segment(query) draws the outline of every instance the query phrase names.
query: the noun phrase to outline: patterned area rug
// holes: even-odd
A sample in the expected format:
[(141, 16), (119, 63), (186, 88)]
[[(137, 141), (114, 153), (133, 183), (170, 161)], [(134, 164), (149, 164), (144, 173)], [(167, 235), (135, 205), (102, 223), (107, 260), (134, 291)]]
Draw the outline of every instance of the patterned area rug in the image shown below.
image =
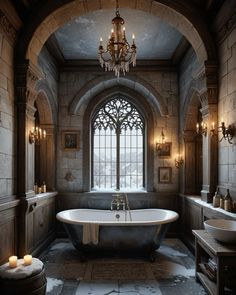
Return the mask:
[(93, 264), (93, 265), (91, 278), (96, 280), (100, 279), (105, 280), (143, 280), (147, 279), (146, 267), (144, 263), (108, 263), (99, 263)]

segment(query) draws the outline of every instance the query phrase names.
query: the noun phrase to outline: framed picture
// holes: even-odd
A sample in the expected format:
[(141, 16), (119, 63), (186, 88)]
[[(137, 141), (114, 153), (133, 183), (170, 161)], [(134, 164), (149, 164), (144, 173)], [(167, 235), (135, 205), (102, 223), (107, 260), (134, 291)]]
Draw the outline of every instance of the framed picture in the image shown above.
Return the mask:
[(167, 184), (172, 182), (172, 168), (170, 167), (158, 167), (158, 181), (159, 183), (163, 183)]
[(167, 142), (163, 144), (162, 143), (161, 150), (158, 151), (158, 156), (162, 158), (166, 158), (171, 157), (171, 148), (172, 144), (171, 142)]
[(80, 144), (80, 132), (78, 131), (62, 131), (62, 148), (67, 151), (79, 150)]

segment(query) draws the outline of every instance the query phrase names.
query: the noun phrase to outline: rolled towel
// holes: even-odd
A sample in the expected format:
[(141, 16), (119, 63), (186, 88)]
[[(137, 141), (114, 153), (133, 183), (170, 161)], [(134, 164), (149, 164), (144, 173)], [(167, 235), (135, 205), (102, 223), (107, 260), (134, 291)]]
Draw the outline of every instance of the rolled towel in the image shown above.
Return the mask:
[(92, 244), (97, 245), (99, 240), (99, 224), (95, 223), (84, 223), (83, 226), (83, 236), (82, 240), (83, 244)]

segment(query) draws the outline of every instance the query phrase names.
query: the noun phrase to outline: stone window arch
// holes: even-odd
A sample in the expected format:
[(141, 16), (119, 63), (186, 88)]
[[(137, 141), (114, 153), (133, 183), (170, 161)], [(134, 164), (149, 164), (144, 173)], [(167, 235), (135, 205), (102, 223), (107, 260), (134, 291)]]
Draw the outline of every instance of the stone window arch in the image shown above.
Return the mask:
[(144, 156), (145, 152), (145, 121), (142, 115), (135, 105), (129, 102), (126, 98), (119, 94), (112, 98), (106, 101), (95, 111), (91, 121), (91, 152), (92, 166), (91, 181), (93, 189), (126, 189), (130, 189), (135, 190), (144, 188), (144, 172), (145, 160)]
[(117, 90), (117, 88), (111, 88), (109, 92), (105, 91), (102, 92), (98, 95), (92, 98), (89, 102), (84, 113), (83, 120), (83, 191), (90, 191), (93, 186), (92, 171), (92, 167), (93, 161), (91, 153), (92, 137), (92, 123), (99, 109), (108, 101), (115, 97), (122, 97), (126, 101), (137, 109), (143, 120), (145, 129), (143, 139), (145, 142), (145, 148), (143, 154), (143, 163), (145, 163), (143, 170), (143, 182), (144, 190), (148, 192), (154, 191), (154, 148), (153, 150), (154, 142), (154, 114), (152, 109), (150, 105), (145, 98), (135, 91), (129, 89), (126, 93), (125, 88), (121, 91)]

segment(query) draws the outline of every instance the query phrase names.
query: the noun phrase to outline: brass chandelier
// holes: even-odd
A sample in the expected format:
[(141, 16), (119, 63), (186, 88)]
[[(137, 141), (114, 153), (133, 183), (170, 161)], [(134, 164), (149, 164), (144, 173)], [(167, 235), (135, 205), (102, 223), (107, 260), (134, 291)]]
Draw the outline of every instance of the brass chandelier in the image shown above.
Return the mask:
[(119, 8), (118, 0), (116, 2), (116, 16), (112, 19), (112, 23), (113, 27), (111, 30), (111, 34), (108, 38), (108, 41), (106, 47), (106, 51), (103, 46), (103, 41), (100, 37), (100, 44), (98, 52), (98, 56), (101, 67), (105, 67), (105, 71), (114, 71), (116, 76), (119, 77), (121, 71), (125, 76), (125, 73), (129, 71), (129, 64), (132, 63), (134, 67), (136, 64), (136, 46), (134, 41), (135, 37), (133, 33), (132, 40), (132, 45), (129, 44), (126, 38), (124, 23), (125, 23), (124, 19), (120, 15), (118, 8)]

